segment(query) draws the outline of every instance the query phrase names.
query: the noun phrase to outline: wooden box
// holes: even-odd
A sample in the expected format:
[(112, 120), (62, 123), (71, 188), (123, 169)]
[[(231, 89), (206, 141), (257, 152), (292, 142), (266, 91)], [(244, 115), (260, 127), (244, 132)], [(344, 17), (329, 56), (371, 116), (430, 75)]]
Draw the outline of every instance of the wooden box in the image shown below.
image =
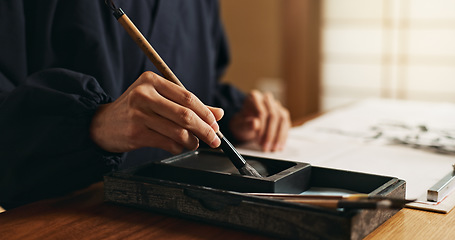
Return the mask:
[[(200, 150), (180, 155), (157, 162), (151, 162), (141, 166), (108, 174), (104, 177), (105, 199), (110, 202), (157, 211), (169, 214), (252, 231), (276, 237), (290, 239), (362, 239), (399, 210), (383, 209), (365, 210), (331, 209), (287, 202), (246, 194), (246, 192), (286, 192), (293, 193), (310, 189), (335, 189), (352, 192), (401, 198), (405, 198), (405, 182), (397, 178), (324, 168), (316, 167), (300, 163), (253, 157), (245, 156), (246, 160), (258, 170), (266, 178), (262, 179), (239, 175), (226, 157), (219, 152)], [(204, 162), (210, 159), (219, 164)]]

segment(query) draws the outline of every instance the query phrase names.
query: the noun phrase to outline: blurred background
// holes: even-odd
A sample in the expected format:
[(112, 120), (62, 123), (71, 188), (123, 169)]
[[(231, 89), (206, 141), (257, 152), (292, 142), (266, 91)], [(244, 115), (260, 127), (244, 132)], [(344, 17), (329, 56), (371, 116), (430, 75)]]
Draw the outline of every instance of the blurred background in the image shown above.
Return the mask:
[(221, 0), (222, 15), (231, 48), (231, 64), (222, 81), (231, 82), (246, 92), (254, 88), (272, 92), (290, 109), (293, 120), (297, 120), (321, 111), (327, 111), (366, 98), (385, 98), (430, 101), (442, 101), (455, 102), (455, 0), (263, 0)]

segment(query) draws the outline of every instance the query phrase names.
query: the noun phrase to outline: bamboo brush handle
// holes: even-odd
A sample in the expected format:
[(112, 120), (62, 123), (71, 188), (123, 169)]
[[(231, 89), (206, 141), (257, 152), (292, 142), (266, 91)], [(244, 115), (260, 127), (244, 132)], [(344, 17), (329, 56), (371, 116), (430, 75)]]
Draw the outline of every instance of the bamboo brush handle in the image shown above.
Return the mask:
[(143, 35), (129, 18), (126, 14), (124, 14), (116, 20), (124, 27), (124, 28), (130, 36), (142, 50), (163, 76), (168, 80), (184, 88), (183, 84), (179, 80), (176, 76), (150, 44)]

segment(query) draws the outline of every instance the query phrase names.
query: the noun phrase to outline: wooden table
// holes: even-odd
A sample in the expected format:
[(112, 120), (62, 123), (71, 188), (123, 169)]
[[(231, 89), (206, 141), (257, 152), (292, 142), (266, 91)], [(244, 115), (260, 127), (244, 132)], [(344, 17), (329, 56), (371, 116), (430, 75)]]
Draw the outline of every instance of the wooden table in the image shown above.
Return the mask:
[[(112, 204), (103, 201), (103, 183), (97, 183), (88, 188), (60, 198), (45, 200), (10, 210), (0, 214), (0, 239), (134, 239), (180, 239), (184, 240), (197, 239), (255, 239), (259, 240), (272, 239), (261, 235), (184, 219)], [(455, 233), (455, 212), (451, 210), (450, 214), (442, 214), (410, 209), (403, 209), (369, 235), (365, 239), (454, 239)]]
[[(103, 201), (103, 183), (98, 183), (64, 197), (41, 201), (0, 213), (0, 240), (7, 239), (122, 239), (147, 239), (162, 240), (174, 239), (189, 240), (214, 239), (218, 240), (233, 239), (269, 240), (273, 238), (254, 233), (223, 227), (208, 224), (165, 215), (159, 213), (111, 204)], [(364, 239), (375, 239), (455, 239), (455, 211), (443, 214), (405, 208), (400, 211)], [(294, 127), (322, 114), (320, 113), (300, 120), (293, 123)]]

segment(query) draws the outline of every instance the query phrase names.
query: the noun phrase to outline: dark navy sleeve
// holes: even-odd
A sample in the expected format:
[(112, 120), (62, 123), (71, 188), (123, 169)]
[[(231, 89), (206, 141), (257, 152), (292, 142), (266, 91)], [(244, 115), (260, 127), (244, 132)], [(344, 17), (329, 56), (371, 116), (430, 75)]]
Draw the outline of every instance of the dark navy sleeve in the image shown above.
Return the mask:
[(0, 163), (0, 206), (11, 207), (46, 197), (57, 195), (83, 187), (101, 179), (102, 174), (114, 169), (120, 160), (120, 155), (105, 152), (96, 146), (91, 140), (89, 134), (89, 127), (91, 119), (98, 105), (111, 101), (92, 77), (62, 69), (49, 69), (29, 76), (27, 82), (9, 93), (2, 93), (0, 109)]
[[(89, 135), (89, 128), (92, 117), (99, 105), (111, 102), (120, 96), (142, 72), (153, 69), (146, 57), (115, 20), (111, 13), (104, 5), (104, 1), (82, 0), (75, 1), (59, 0), (36, 1), (32, 0), (6, 0), (0, 2), (0, 121), (0, 206), (13, 207), (29, 202), (73, 191), (101, 179), (102, 174), (113, 170), (125, 163), (138, 164), (150, 159), (160, 159), (162, 152), (157, 149), (150, 149), (122, 154), (115, 154), (103, 151), (92, 142)], [(129, 13), (138, 27), (145, 33), (181, 79), (188, 80), (184, 84), (207, 104), (223, 108), (226, 113), (220, 124), (223, 133), (229, 136), (229, 121), (242, 105), (245, 96), (233, 86), (217, 82), (229, 62), (227, 43), (219, 17), (218, 1), (209, 0), (189, 1), (176, 1), (164, 0), (157, 2), (149, 0), (122, 1), (122, 8)], [(155, 24), (151, 12), (158, 7)], [(194, 56), (198, 56), (198, 61), (194, 61)]]
[(96, 181), (100, 181), (103, 174), (115, 168), (121, 159), (121, 155), (105, 152), (92, 142), (89, 135), (89, 127), (92, 116), (99, 105), (112, 101), (93, 77), (66, 69), (56, 68), (45, 69), (28, 75), (28, 71), (30, 60), (26, 56), (27, 51), (24, 18), (24, 7), (21, 0), (0, 1), (0, 31), (3, 35), (0, 39), (0, 51), (2, 55), (0, 59), (0, 206), (11, 208), (33, 201), (48, 197), (59, 195), (84, 187)]

